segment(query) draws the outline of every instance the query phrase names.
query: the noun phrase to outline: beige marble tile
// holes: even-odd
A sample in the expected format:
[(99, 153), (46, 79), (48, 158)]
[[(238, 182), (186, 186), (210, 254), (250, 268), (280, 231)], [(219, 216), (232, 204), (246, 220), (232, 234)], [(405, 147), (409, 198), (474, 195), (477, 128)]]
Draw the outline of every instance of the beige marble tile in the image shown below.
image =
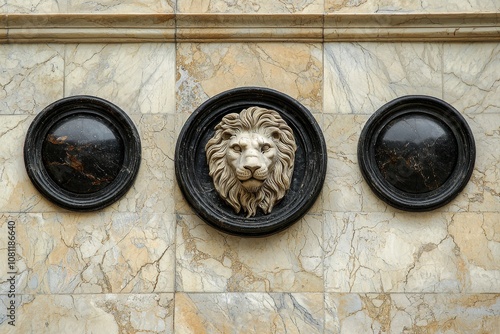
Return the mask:
[(325, 48), (325, 63), (324, 113), (345, 113), (372, 114), (383, 105), (395, 98), (406, 95), (429, 95), (441, 98), (442, 84), (441, 67), (442, 48), (441, 44), (411, 43), (326, 43)]
[(176, 88), (178, 112), (192, 112), (202, 103), (212, 96), (230, 89), (242, 86), (260, 86), (275, 89), (293, 97), (303, 104), (312, 112), (321, 112), (322, 106), (321, 96), (322, 86), (322, 49), (320, 44), (266, 43), (235, 43), (227, 44), (205, 43), (185, 43), (177, 45), (177, 77)]
[[(445, 44), (443, 56), (444, 62), (444, 98), (457, 109), (461, 112), (469, 114), (478, 113), (500, 113), (500, 103), (497, 98), (500, 93), (500, 82), (498, 79), (498, 74), (500, 70), (500, 47), (498, 43), (459, 43), (457, 44)], [(500, 127), (500, 121), (497, 121), (497, 127)]]
[(325, 329), (327, 333), (496, 333), (500, 322), (500, 294), (482, 294), (478, 295), (470, 294), (411, 294), (407, 295), (399, 294), (326, 294), (325, 299)]
[[(174, 309), (173, 294), (139, 294), (131, 295), (99, 294), (77, 295), (28, 295), (21, 296), (17, 306), (15, 327), (9, 325), (7, 321), (0, 317), (0, 333), (75, 333), (173, 333), (173, 315)], [(8, 300), (4, 296), (0, 296), (0, 307), (3, 307)]]
[(224, 0), (177, 0), (177, 9), (179, 13), (266, 13), (323, 13), (324, 1), (326, 0), (302, 0), (298, 1), (288, 0), (246, 0), (242, 1)]
[[(493, 223), (499, 221), (500, 217), (498, 213), (444, 213), (434, 212), (417, 214), (404, 212), (397, 213), (337, 213), (327, 214), (324, 232), (325, 238), (325, 282), (326, 290), (332, 292), (379, 292), (416, 293), (420, 292), (439, 293), (453, 293), (466, 292), (470, 293), (499, 292), (500, 288), (500, 240)], [(483, 249), (486, 253), (479, 255), (475, 249), (479, 243), (484, 243)]]
[(0, 46), (0, 59), (2, 59), (0, 70), (0, 114), (36, 114), (53, 101), (63, 97), (64, 46), (52, 44), (48, 45), (44, 44), (26, 45), (13, 44)]
[(68, 45), (66, 49), (65, 96), (85, 94), (99, 96), (119, 106), (128, 113), (175, 113), (175, 50), (173, 44), (144, 43), (140, 44), (88, 44)]
[(319, 292), (323, 291), (323, 269), (321, 240), (322, 230), (322, 216), (308, 215), (286, 230), (273, 236), (262, 238), (244, 238), (232, 236), (219, 232), (194, 216), (179, 216), (177, 224), (177, 242), (176, 287), (177, 291), (194, 292), (218, 292), (235, 291), (266, 292), (270, 291)]
[[(65, 13), (67, 9), (67, 2), (71, 0), (21, 0), (23, 1), (15, 0), (0, 0), (0, 12), (13, 13), (39, 14), (48, 13)], [(5, 4), (2, 6), (2, 2)]]
[[(174, 166), (173, 161), (175, 141), (174, 132), (175, 124), (174, 115), (162, 114), (138, 114), (132, 116), (141, 137), (142, 153), (141, 165), (137, 178), (129, 191), (119, 200), (103, 210), (109, 212), (166, 213), (172, 214), (174, 210)], [(0, 206), (3, 212), (67, 212), (45, 199), (33, 186), (25, 170), (23, 154), (23, 149), (26, 133), (34, 116), (4, 115), (0, 124), (0, 141), (10, 145), (0, 145), (0, 172), (2, 176), (0, 183), (2, 190), (0, 194)]]
[[(175, 250), (174, 251), (175, 224), (174, 215), (141, 215), (130, 213), (109, 214), (105, 213), (68, 214), (58, 213), (45, 214), (14, 214), (2, 217), (0, 225), (1, 231), (7, 231), (7, 220), (15, 221), (16, 238), (17, 294), (52, 294), (133, 293), (173, 292), (174, 282)], [(8, 287), (6, 282), (2, 282), (0, 293), (6, 293)]]
[[(328, 211), (378, 212), (391, 211), (398, 211), (388, 206), (373, 193), (361, 174), (357, 160), (357, 147), (360, 133), (369, 117), (368, 115), (340, 115), (324, 114), (324, 132), (329, 157), (326, 181), (323, 191), (324, 209)], [(498, 118), (497, 114), (482, 114), (473, 116), (467, 116), (466, 120), (473, 131), (476, 143), (476, 162), (474, 171), (470, 180), (463, 191), (448, 204), (436, 210), (438, 211), (497, 211), (500, 204), (499, 188), (500, 176), (498, 169), (500, 162), (500, 148), (498, 144), (500, 137)]]
[(397, 13), (420, 12), (428, 13), (439, 12), (498, 12), (500, 9), (500, 4), (495, 0), (474, 0), (466, 1), (462, 0), (438, 1), (427, 0), (421, 1), (397, 0), (325, 0), (325, 11), (328, 13), (340, 12), (357, 13)]
[(2, 115), (0, 125), (0, 142), (10, 144), (6, 145), (0, 145), (0, 173), (2, 176), (0, 179), (0, 185), (2, 189), (0, 193), (0, 207), (3, 212), (24, 212), (32, 210), (40, 210), (44, 211), (57, 210), (57, 207), (46, 200), (42, 196), (34, 187), (27, 175), (25, 168), (23, 154), (23, 150), (26, 133), (34, 117), (33, 116), (9, 115)]
[(92, 1), (68, 0), (68, 13), (135, 13), (139, 14), (156, 13), (173, 13), (175, 6), (175, 0), (98, 0)]
[(175, 134), (175, 120), (176, 116), (168, 114), (144, 114), (140, 115), (132, 115), (141, 137), (142, 153), (141, 166), (137, 178), (132, 187), (125, 196), (109, 207), (108, 211), (112, 211), (144, 213), (166, 213), (170, 214), (174, 213), (174, 182), (175, 177), (174, 166), (174, 157), (176, 137)]
[(302, 294), (298, 293), (238, 293), (198, 294), (176, 293), (175, 300), (175, 333), (259, 333), (323, 333), (323, 321), (324, 315), (323, 294), (317, 293)]

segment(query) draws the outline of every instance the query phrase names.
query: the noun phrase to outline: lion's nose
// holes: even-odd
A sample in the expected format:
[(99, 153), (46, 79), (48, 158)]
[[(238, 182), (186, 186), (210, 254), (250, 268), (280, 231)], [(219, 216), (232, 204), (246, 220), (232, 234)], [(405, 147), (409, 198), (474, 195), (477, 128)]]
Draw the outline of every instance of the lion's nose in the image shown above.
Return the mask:
[(253, 175), (254, 173), (257, 169), (259, 169), (260, 166), (259, 165), (249, 164), (245, 164), (244, 167), (245, 169), (250, 170)]

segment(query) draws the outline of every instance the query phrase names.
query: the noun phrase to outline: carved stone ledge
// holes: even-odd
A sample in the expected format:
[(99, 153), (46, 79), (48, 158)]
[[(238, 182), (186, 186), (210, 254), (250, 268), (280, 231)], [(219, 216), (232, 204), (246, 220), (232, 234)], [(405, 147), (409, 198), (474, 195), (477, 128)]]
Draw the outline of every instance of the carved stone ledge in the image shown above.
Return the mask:
[(465, 41), (500, 41), (500, 13), (395, 13), (349, 14), (340, 14), (0, 14), (0, 43), (88, 43), (169, 42), (290, 42), (299, 43), (349, 41), (378, 41), (382, 42), (401, 41), (440, 41), (444, 42)]

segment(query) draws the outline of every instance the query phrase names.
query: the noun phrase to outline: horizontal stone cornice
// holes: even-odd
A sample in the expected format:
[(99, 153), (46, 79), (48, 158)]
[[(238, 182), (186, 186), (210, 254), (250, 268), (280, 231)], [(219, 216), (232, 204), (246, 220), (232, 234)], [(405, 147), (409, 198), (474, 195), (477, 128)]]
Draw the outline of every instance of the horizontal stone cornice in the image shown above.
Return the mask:
[(500, 41), (500, 13), (456, 13), (380, 14), (375, 14), (178, 14), (0, 14), (0, 43), (82, 43), (91, 42), (116, 43), (139, 42), (310, 42), (361, 41), (393, 42), (430, 41), (452, 42), (469, 41)]

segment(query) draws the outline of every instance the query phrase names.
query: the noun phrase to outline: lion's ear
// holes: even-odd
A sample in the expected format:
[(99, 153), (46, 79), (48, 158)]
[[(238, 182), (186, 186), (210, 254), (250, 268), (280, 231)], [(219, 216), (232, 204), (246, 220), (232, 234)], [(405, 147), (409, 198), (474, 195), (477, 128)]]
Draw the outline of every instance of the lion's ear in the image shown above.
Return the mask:
[(229, 140), (232, 136), (232, 133), (226, 131), (222, 133), (222, 139), (225, 141)]
[(275, 140), (279, 140), (280, 138), (280, 131), (278, 130), (274, 130), (271, 134), (272, 139)]

